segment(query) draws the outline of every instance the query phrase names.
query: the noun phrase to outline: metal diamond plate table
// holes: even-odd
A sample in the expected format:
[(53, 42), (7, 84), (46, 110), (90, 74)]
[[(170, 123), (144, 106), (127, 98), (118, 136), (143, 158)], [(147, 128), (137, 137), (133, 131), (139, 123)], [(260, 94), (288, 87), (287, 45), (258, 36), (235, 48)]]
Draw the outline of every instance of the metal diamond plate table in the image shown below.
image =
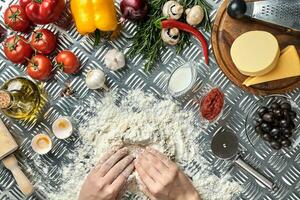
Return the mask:
[[(116, 48), (126, 53), (130, 44), (130, 39), (135, 33), (135, 24), (127, 21), (121, 32), (121, 37), (114, 41), (103, 41), (99, 47), (93, 48), (93, 36), (85, 37), (79, 35), (70, 17), (70, 13), (68, 9), (58, 23), (43, 26), (53, 31), (58, 35), (58, 46), (57, 50), (70, 49), (79, 57), (82, 64), (81, 74), (77, 76), (71, 76), (58, 72), (51, 81), (46, 82), (44, 86), (49, 98), (40, 121), (14, 121), (0, 114), (1, 119), (6, 123), (16, 139), (20, 147), (17, 153), (17, 157), (23, 170), (27, 172), (28, 177), (33, 180), (32, 169), (41, 178), (50, 180), (52, 189), (59, 188), (60, 180), (59, 168), (63, 163), (68, 161), (67, 152), (72, 151), (79, 139), (75, 136), (65, 141), (57, 140), (51, 132), (49, 127), (59, 115), (70, 115), (76, 119), (78, 112), (86, 112), (78, 109), (75, 105), (84, 105), (88, 106), (90, 101), (94, 99), (100, 99), (104, 94), (100, 91), (92, 91), (87, 88), (84, 81), (87, 71), (92, 68), (103, 69), (107, 75), (107, 85), (113, 89), (118, 89), (121, 95), (125, 95), (129, 89), (141, 88), (146, 91), (160, 96), (166, 93), (167, 81), (169, 75), (173, 69), (182, 63), (193, 60), (199, 63), (201, 72), (201, 86), (196, 95), (201, 96), (201, 92), (206, 88), (218, 86), (224, 91), (226, 98), (225, 108), (222, 116), (219, 121), (209, 126), (199, 133), (198, 142), (206, 149), (204, 156), (213, 167), (214, 172), (221, 174), (229, 168), (234, 180), (238, 182), (244, 187), (244, 192), (236, 199), (259, 200), (300, 200), (300, 148), (297, 147), (289, 151), (274, 152), (269, 148), (255, 150), (246, 137), (244, 129), (244, 125), (247, 111), (260, 97), (246, 93), (229, 81), (218, 67), (212, 55), (212, 50), (210, 45), (210, 67), (206, 66), (203, 59), (199, 62), (202, 53), (196, 40), (192, 39), (193, 43), (179, 55), (175, 54), (175, 49), (168, 48), (161, 53), (162, 60), (156, 65), (151, 73), (144, 72), (141, 67), (145, 61), (138, 55), (132, 59), (128, 59), (126, 69), (116, 72), (110, 71), (104, 67), (104, 56), (109, 49)], [(278, 188), (276, 191), (269, 191), (261, 186), (244, 171), (231, 166), (230, 162), (217, 159), (209, 149), (209, 144), (214, 133), (225, 128), (234, 131), (240, 139), (240, 147), (243, 152), (246, 161), (268, 177), (273, 180)], [(10, 172), (0, 165), (0, 200), (12, 200), (25, 198), (19, 190)], [(33, 136), (42, 132), (47, 133), (53, 138), (54, 148), (50, 153), (41, 157), (39, 165), (34, 162), (38, 156), (33, 152), (30, 146), (30, 142)], [(0, 84), (15, 76), (27, 76), (23, 65), (15, 65), (6, 60), (1, 47), (0, 56)], [(1, 31), (5, 30), (3, 20), (3, 13), (9, 4), (16, 4), (18, 0), (0, 0), (0, 8), (1, 12), (0, 27)], [(193, 110), (198, 117), (198, 105), (190, 98), (179, 100), (184, 109)], [(197, 172), (197, 163), (187, 163), (183, 165), (191, 177)], [(72, 97), (61, 97), (61, 93), (67, 84), (76, 92)], [(300, 106), (300, 92), (299, 88), (287, 94)], [(28, 199), (46, 199), (44, 195), (48, 188), (44, 191), (38, 191)], [(215, 7), (210, 16), (214, 17), (222, 0), (209, 1)], [(206, 38), (210, 39), (210, 34), (206, 33)], [(23, 35), (28, 38), (28, 34)]]

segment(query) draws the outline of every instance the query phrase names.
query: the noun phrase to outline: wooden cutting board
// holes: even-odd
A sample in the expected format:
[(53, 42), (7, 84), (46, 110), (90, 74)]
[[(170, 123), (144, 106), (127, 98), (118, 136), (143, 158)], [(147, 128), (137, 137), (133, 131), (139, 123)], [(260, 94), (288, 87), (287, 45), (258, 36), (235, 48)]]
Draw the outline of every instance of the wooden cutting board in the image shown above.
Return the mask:
[(246, 32), (256, 30), (260, 30), (267, 31), (273, 34), (277, 39), (279, 43), (281, 50), (289, 45), (295, 45), (300, 54), (300, 37), (294, 35), (288, 34), (285, 30), (278, 28), (272, 27), (263, 23), (247, 20), (248, 19), (239, 20), (231, 18), (227, 13), (227, 7), (229, 0), (225, 0), (219, 9), (213, 26), (212, 35), (212, 45), (214, 54), (217, 62), (219, 66), (228, 78), (234, 83), (241, 88), (248, 92), (259, 95), (265, 95), (279, 93), (284, 93), (296, 88), (300, 86), (300, 77), (291, 78), (264, 83), (247, 87), (242, 84), (247, 77), (248, 76), (243, 75), (238, 71), (233, 62), (230, 55), (230, 49), (232, 44), (237, 37)]
[(5, 157), (12, 153), (16, 150), (17, 150), (18, 146), (14, 139), (11, 135), (10, 133), (1, 119), (0, 120), (0, 160), (1, 160)]
[(5, 167), (11, 171), (20, 189), (25, 196), (29, 196), (33, 193), (34, 189), (33, 186), (25, 175), (21, 170), (18, 164), (18, 162), (16, 158), (12, 153), (17, 150), (18, 146), (14, 139), (5, 125), (1, 119), (0, 120), (0, 160), (4, 163)]

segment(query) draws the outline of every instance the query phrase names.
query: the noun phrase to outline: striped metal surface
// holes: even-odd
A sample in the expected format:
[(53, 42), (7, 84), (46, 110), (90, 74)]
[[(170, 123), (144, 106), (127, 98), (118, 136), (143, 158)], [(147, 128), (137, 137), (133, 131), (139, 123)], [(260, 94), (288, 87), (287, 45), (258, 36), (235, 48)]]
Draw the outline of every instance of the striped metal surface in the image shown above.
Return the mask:
[[(212, 50), (210, 45), (210, 67), (206, 66), (203, 59), (199, 60), (202, 55), (198, 42), (192, 38), (193, 43), (178, 56), (173, 48), (167, 48), (161, 55), (162, 61), (156, 65), (151, 73), (144, 72), (141, 66), (145, 61), (138, 55), (133, 59), (127, 59), (127, 68), (117, 72), (108, 71), (104, 66), (104, 55), (110, 48), (116, 48), (126, 53), (130, 44), (130, 38), (135, 34), (135, 25), (127, 21), (121, 33), (121, 37), (114, 41), (103, 41), (97, 49), (93, 47), (92, 36), (84, 37), (78, 34), (71, 20), (69, 10), (58, 23), (44, 26), (58, 34), (58, 50), (70, 49), (79, 57), (82, 64), (82, 73), (77, 76), (71, 76), (58, 72), (51, 81), (46, 82), (44, 86), (49, 96), (40, 121), (14, 121), (0, 114), (0, 116), (9, 127), (21, 148), (17, 151), (17, 157), (21, 166), (33, 180), (31, 170), (35, 170), (37, 175), (51, 181), (51, 187), (48, 191), (59, 189), (60, 179), (60, 165), (70, 161), (66, 155), (68, 151), (73, 151), (73, 148), (79, 141), (76, 135), (65, 141), (58, 140), (54, 137), (49, 128), (53, 121), (60, 115), (70, 115), (80, 121), (79, 114), (86, 111), (78, 109), (77, 105), (87, 105), (93, 99), (100, 99), (104, 94), (100, 91), (89, 91), (84, 82), (87, 71), (92, 68), (103, 69), (107, 75), (107, 85), (113, 89), (119, 89), (120, 94), (125, 95), (128, 90), (138, 88), (161, 96), (166, 93), (167, 81), (169, 75), (173, 69), (182, 63), (193, 60), (198, 62), (201, 73), (201, 85), (196, 93), (200, 97), (207, 88), (219, 87), (224, 91), (226, 98), (225, 108), (222, 116), (217, 122), (206, 127), (203, 132), (199, 133), (198, 141), (206, 150), (204, 155), (217, 174), (224, 173), (229, 169), (234, 179), (245, 187), (244, 192), (236, 199), (259, 200), (296, 200), (300, 199), (300, 148), (276, 152), (267, 147), (258, 149), (253, 148), (245, 135), (244, 126), (246, 115), (249, 109), (260, 97), (249, 94), (243, 91), (229, 81), (218, 67), (212, 55)], [(240, 139), (240, 148), (246, 161), (257, 168), (261, 172), (272, 179), (279, 189), (275, 191), (269, 191), (258, 184), (249, 174), (231, 165), (230, 161), (218, 160), (209, 149), (209, 144), (214, 133), (225, 128), (234, 131)], [(25, 199), (18, 189), (12, 175), (0, 164), (0, 200), (6, 200)], [(53, 150), (48, 154), (39, 158), (31, 149), (30, 142), (33, 136), (41, 132), (47, 133), (52, 137), (54, 144)], [(27, 76), (23, 65), (15, 65), (6, 60), (1, 47), (0, 56), (0, 84), (9, 79), (16, 76)], [(198, 117), (198, 106), (190, 97), (180, 100), (183, 108), (193, 110)], [(0, 0), (1, 17), (0, 22), (1, 30), (5, 30), (3, 22), (3, 12), (8, 5), (17, 3), (17, 0)], [(198, 172), (196, 162), (182, 164), (190, 176)], [(61, 92), (68, 85), (77, 92), (71, 97), (61, 97)], [(287, 95), (300, 105), (299, 88), (285, 95)], [(45, 199), (43, 193), (46, 191), (37, 191), (30, 199)], [(215, 8), (211, 15), (213, 19), (221, 0), (210, 2)], [(205, 37), (209, 40), (210, 34), (206, 32)], [(39, 165), (44, 167), (39, 167), (35, 160), (39, 160)], [(134, 198), (129, 195), (129, 199)]]

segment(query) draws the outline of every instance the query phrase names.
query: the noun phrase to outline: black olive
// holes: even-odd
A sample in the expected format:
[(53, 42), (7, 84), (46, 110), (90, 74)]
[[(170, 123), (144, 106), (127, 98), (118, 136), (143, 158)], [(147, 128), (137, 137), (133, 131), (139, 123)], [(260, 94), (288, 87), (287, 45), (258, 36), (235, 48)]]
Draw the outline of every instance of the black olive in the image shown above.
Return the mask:
[(280, 126), (284, 128), (288, 128), (289, 126), (289, 121), (285, 119), (281, 119), (283, 120), (280, 120)]
[(289, 125), (290, 129), (295, 129), (295, 127), (296, 127), (294, 122), (292, 121), (291, 120)]
[(280, 134), (280, 129), (276, 128), (273, 128), (270, 133), (271, 136), (276, 137), (274, 136), (279, 136)]
[(285, 102), (286, 103), (282, 103), (281, 106), (282, 109), (291, 110), (291, 105), (289, 103)]
[(260, 115), (261, 117), (266, 113), (268, 112), (268, 108), (264, 107), (260, 107), (258, 110), (259, 117)]
[(280, 108), (280, 105), (277, 103), (275, 102), (271, 104), (271, 108), (274, 110)]
[(274, 111), (273, 109), (274, 116), (277, 118), (281, 118), (282, 116), (283, 115), (281, 110), (279, 109), (275, 109)]
[(257, 116), (254, 118), (254, 125), (256, 126), (260, 125), (263, 121), (263, 119), (261, 117)]
[(280, 148), (282, 147), (281, 143), (277, 142), (276, 140), (272, 140), (270, 143), (271, 147), (276, 150), (282, 149)]
[(290, 111), (289, 114), (290, 118), (293, 120), (297, 118), (297, 115), (295, 111)]
[(266, 123), (262, 123), (261, 126), (262, 130), (265, 132), (269, 133), (271, 130), (271, 126), (270, 125)]
[(255, 129), (256, 133), (260, 135), (264, 134), (264, 132), (261, 127), (262, 126), (256, 126)]
[(291, 137), (293, 133), (292, 132), (290, 129), (283, 129), (282, 131), (282, 135), (287, 138)]
[(282, 115), (285, 117), (289, 116), (289, 111), (285, 109), (282, 109)]
[(279, 127), (280, 125), (280, 124), (279, 120), (275, 119), (272, 124), (273, 127)]
[(285, 139), (281, 141), (281, 143), (283, 147), (287, 147), (291, 146), (292, 143), (291, 142), (289, 139)]
[(283, 138), (279, 136), (275, 138), (274, 136), (274, 138), (277, 142), (281, 143), (282, 142), (284, 138)]
[(268, 133), (264, 133), (266, 134), (263, 134), (262, 139), (266, 141), (271, 141), (272, 139), (272, 138)]
[(267, 122), (273, 122), (274, 118), (273, 113), (271, 112), (267, 112), (269, 113), (265, 113), (263, 116), (263, 120)]

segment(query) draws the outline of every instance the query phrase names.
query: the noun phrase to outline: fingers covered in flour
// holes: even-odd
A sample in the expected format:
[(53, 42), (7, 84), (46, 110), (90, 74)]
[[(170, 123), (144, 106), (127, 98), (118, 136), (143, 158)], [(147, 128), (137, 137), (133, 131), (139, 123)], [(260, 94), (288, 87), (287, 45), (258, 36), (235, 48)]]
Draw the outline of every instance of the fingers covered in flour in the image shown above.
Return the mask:
[(110, 183), (111, 183), (120, 175), (124, 176), (122, 174), (131, 163), (133, 162), (134, 158), (133, 156), (129, 155), (125, 157), (113, 166), (105, 176), (104, 178)]
[(147, 150), (143, 155), (148, 161), (150, 163), (152, 163), (152, 166), (157, 169), (160, 173), (160, 174), (164, 174), (168, 173), (168, 168), (166, 164), (160, 159), (154, 155), (154, 154)]
[(134, 162), (135, 168), (140, 177), (142, 182), (148, 187), (150, 187), (150, 186), (155, 184), (156, 183), (151, 176), (150, 177), (146, 171), (145, 171), (140, 163), (141, 162), (136, 161)]
[(169, 167), (173, 165), (173, 164), (169, 158), (164, 155), (160, 152), (150, 147), (147, 147), (146, 150), (156, 157), (156, 158), (160, 160), (164, 163), (166, 167)]
[[(158, 163), (153, 163), (151, 159), (148, 157), (150, 157), (149, 153), (145, 151), (146, 152), (141, 153), (137, 160), (137, 163), (140, 164), (143, 169), (155, 182), (160, 182), (160, 184), (163, 180), (163, 177), (161, 172), (159, 171), (155, 165)], [(157, 162), (160, 162), (158, 159)]]
[(114, 150), (110, 150), (104, 154), (100, 159), (98, 163), (98, 165), (101, 165), (107, 161), (111, 156), (115, 154), (116, 151)]
[(124, 187), (126, 184), (128, 178), (132, 173), (134, 170), (134, 165), (132, 162), (131, 164), (127, 166), (125, 170), (120, 174), (119, 175), (113, 182), (113, 183), (110, 185), (118, 191), (121, 191)]
[(98, 175), (102, 177), (106, 175), (114, 166), (116, 164), (122, 159), (126, 156), (128, 155), (128, 149), (126, 148), (122, 148), (108, 158), (101, 166), (97, 173), (98, 173)]

